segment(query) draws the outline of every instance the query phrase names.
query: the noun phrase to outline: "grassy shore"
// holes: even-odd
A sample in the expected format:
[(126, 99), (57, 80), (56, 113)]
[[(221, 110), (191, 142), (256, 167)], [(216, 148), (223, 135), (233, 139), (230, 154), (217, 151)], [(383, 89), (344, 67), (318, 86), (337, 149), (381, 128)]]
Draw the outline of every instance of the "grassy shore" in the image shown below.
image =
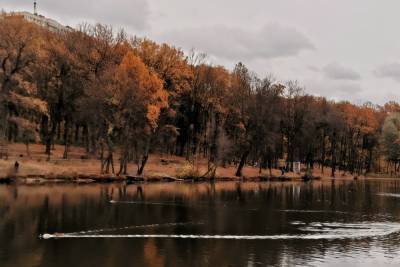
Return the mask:
[[(0, 159), (0, 178), (4, 181), (12, 179), (37, 182), (45, 180), (58, 181), (89, 182), (99, 182), (136, 181), (140, 182), (147, 181), (173, 181), (192, 180), (205, 181), (211, 179), (203, 175), (207, 173), (207, 163), (205, 159), (199, 159), (193, 167), (186, 159), (180, 157), (155, 154), (150, 155), (144, 174), (140, 177), (136, 176), (137, 165), (131, 163), (128, 167), (128, 175), (100, 174), (100, 161), (95, 158), (86, 158), (86, 154), (83, 148), (77, 147), (71, 147), (69, 153), (69, 158), (66, 160), (62, 158), (64, 147), (56, 145), (49, 161), (44, 151), (44, 145), (30, 145), (30, 156), (27, 155), (25, 144), (11, 144), (8, 148), (9, 154), (8, 159)], [(282, 177), (279, 170), (274, 169), (271, 176), (269, 170), (264, 170), (260, 173), (259, 168), (246, 166), (243, 171), (243, 177), (235, 177), (236, 166), (230, 165), (225, 167), (218, 167), (216, 173), (215, 180), (220, 181), (239, 181), (294, 180), (300, 180), (303, 174), (287, 173)], [(319, 169), (313, 172), (314, 176), (324, 178), (329, 178), (330, 169), (326, 169), (323, 174)], [(118, 172), (118, 153), (115, 158), (115, 171)], [(340, 174), (339, 177), (344, 178), (353, 178), (353, 176)], [(17, 172), (14, 165), (17, 160), (19, 164)]]

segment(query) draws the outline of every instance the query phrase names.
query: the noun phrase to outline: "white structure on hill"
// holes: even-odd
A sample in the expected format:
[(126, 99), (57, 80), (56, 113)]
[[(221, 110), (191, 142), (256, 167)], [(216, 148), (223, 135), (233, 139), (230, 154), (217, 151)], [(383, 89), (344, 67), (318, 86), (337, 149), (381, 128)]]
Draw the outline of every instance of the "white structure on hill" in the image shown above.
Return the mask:
[(45, 17), (41, 15), (37, 15), (27, 12), (12, 12), (6, 14), (10, 16), (10, 15), (19, 16), (23, 17), (26, 21), (31, 22), (48, 29), (51, 31), (56, 32), (69, 30), (72, 28), (63, 25), (52, 19), (48, 18)]
[(7, 13), (3, 12), (0, 16), (20, 16), (29, 22), (34, 23), (45, 28), (49, 29), (49, 30), (54, 32), (67, 31), (72, 30), (72, 28), (68, 26), (65, 26), (54, 20), (49, 18), (44, 17), (43, 15), (39, 15), (37, 11), (37, 4), (35, 0), (34, 5), (34, 12), (33, 14), (29, 12), (24, 11), (22, 12), (11, 12)]

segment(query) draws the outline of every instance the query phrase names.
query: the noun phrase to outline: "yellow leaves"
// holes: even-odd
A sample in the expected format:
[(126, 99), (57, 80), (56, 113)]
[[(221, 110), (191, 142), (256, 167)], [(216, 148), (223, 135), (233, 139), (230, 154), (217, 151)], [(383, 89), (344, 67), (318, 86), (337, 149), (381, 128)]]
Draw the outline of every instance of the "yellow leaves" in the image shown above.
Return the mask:
[[(140, 97), (145, 96), (149, 99), (151, 99), (158, 96), (164, 99), (163, 92), (160, 92), (163, 90), (162, 83), (158, 77), (149, 71), (145, 65), (140, 58), (135, 55), (131, 52), (128, 52), (124, 57), (121, 63), (118, 67), (115, 75), (116, 81), (121, 87), (121, 92), (129, 90), (136, 94)], [(157, 94), (154, 97), (153, 94)]]
[(224, 113), (227, 111), (226, 107), (228, 106), (227, 102), (228, 98), (227, 98), (229, 91), (231, 75), (225, 68), (218, 66), (217, 67), (201, 64), (193, 67), (194, 71), (194, 76), (192, 88), (193, 92), (193, 96), (198, 102), (202, 104), (204, 109), (211, 110), (220, 113)]
[(157, 123), (160, 113), (160, 108), (154, 105), (149, 105), (147, 108), (147, 114), (146, 116), (148, 121), (150, 125), (153, 129), (157, 128)]
[(376, 115), (376, 111), (369, 107), (361, 107), (359, 111), (359, 118), (361, 126), (361, 131), (364, 133), (368, 134), (372, 133), (378, 129), (379, 125)]
[(35, 142), (39, 140), (40, 139), (38, 131), (39, 126), (35, 123), (21, 117), (12, 116), (8, 118), (8, 122), (15, 124), (19, 129), (20, 133), (22, 133), (22, 137), (27, 141)]
[(9, 122), (13, 123), (18, 126), (18, 127), (22, 129), (27, 130), (37, 131), (38, 127), (38, 125), (37, 124), (25, 119), (21, 117), (12, 116), (8, 118)]
[(40, 32), (39, 27), (25, 21), (21, 18), (17, 16), (10, 16), (0, 21), (0, 61), (2, 64), (3, 76), (14, 76), (33, 63), (39, 48)]
[(154, 42), (147, 39), (135, 39), (132, 43), (135, 52), (143, 61), (150, 70), (155, 72), (162, 80), (164, 87), (171, 95), (175, 95), (191, 89), (190, 88), (189, 80), (193, 78), (193, 74), (184, 54), (181, 50), (177, 49), (166, 44), (159, 45)]
[(116, 96), (120, 101), (120, 109), (127, 108), (131, 110), (134, 109), (133, 113), (139, 113), (142, 106), (146, 111), (145, 118), (152, 129), (156, 128), (161, 109), (168, 106), (168, 93), (164, 90), (162, 82), (158, 77), (158, 76), (150, 71), (138, 56), (136, 56), (133, 52), (129, 51), (123, 58), (122, 62), (117, 68), (115, 75), (116, 92)]
[(12, 79), (15, 83), (18, 86), (14, 86), (17, 88), (17, 87), (23, 91), (25, 93), (29, 95), (33, 95), (37, 93), (37, 89), (36, 84), (30, 81), (28, 81), (25, 79), (24, 79), (23, 75), (19, 74), (15, 74)]
[(348, 127), (351, 128), (359, 129), (361, 133), (366, 134), (370, 134), (378, 130), (379, 124), (378, 117), (378, 113), (372, 107), (366, 106), (356, 106), (352, 104), (348, 103), (341, 103), (339, 106), (340, 110), (341, 110), (345, 120)]
[(168, 93), (164, 88), (162, 84), (162, 82), (157, 76), (157, 75), (151, 73), (150, 75), (149, 86), (148, 91), (152, 92), (151, 97), (151, 102), (160, 109), (168, 107)]
[(9, 95), (9, 101), (13, 103), (17, 106), (21, 107), (27, 110), (31, 110), (37, 112), (41, 114), (48, 115), (48, 106), (46, 102), (39, 99), (38, 98), (30, 97), (23, 96), (13, 92), (12, 91)]

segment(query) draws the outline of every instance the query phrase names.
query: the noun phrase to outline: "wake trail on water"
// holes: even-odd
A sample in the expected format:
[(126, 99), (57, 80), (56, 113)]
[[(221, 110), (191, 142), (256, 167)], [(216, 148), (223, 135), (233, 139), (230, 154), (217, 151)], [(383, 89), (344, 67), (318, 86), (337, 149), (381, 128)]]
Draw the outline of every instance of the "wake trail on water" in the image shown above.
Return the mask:
[(392, 193), (379, 193), (376, 195), (380, 196), (389, 197), (400, 198), (400, 194)]
[(109, 203), (112, 204), (129, 204), (146, 205), (153, 205), (170, 206), (186, 206), (188, 205), (177, 203), (172, 203), (154, 202), (150, 202), (132, 201), (122, 201), (110, 200)]
[(106, 228), (91, 230), (83, 231), (68, 233), (70, 235), (83, 235), (96, 233), (109, 232), (125, 230), (131, 229), (152, 228), (162, 227), (175, 226), (194, 225), (205, 224), (202, 222), (182, 222), (178, 223), (169, 223), (157, 224), (137, 225), (130, 226), (111, 228)]
[[(219, 207), (215, 207), (204, 205), (197, 205), (181, 203), (161, 202), (152, 202), (132, 201), (122, 201), (110, 200), (109, 203), (112, 204), (123, 204), (142, 205), (147, 205), (166, 206), (186, 207), (195, 208), (204, 208), (202, 209), (209, 208), (226, 208), (235, 209), (239, 209), (241, 208), (224, 205)], [(246, 209), (242, 211), (256, 211), (259, 209), (254, 208), (252, 209)]]
[(202, 234), (198, 235), (188, 234), (128, 234), (124, 235), (100, 234), (78, 234), (74, 233), (44, 234), (39, 237), (43, 239), (82, 239), (86, 238), (105, 239), (131, 238), (138, 239), (154, 238), (163, 239), (209, 239), (232, 240), (330, 240), (353, 239), (380, 237), (400, 232), (400, 224), (396, 223), (321, 223), (317, 222), (313, 223), (292, 222), (293, 225), (299, 225), (301, 226), (297, 229), (303, 233), (299, 234), (289, 234), (267, 235), (212, 235)]
[(294, 213), (333, 213), (344, 214), (348, 214), (348, 212), (337, 211), (331, 210), (295, 210), (287, 209), (285, 210), (279, 210), (279, 212)]

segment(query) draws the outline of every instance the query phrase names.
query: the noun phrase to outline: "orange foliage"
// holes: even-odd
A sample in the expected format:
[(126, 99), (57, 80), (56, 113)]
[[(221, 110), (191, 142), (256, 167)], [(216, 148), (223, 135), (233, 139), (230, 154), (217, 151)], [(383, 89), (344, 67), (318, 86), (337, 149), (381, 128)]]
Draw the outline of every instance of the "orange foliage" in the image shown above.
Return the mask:
[[(114, 95), (113, 97), (117, 104), (123, 107), (129, 107), (131, 105), (135, 105), (138, 107), (143, 105), (147, 111), (146, 116), (148, 122), (153, 129), (157, 127), (157, 121), (160, 113), (160, 109), (168, 106), (167, 98), (168, 96), (162, 85), (162, 81), (153, 73), (147, 68), (140, 58), (131, 52), (128, 52), (124, 57), (121, 63), (117, 68), (115, 76), (118, 91)], [(126, 105), (122, 104), (128, 100), (132, 100)]]
[(377, 116), (377, 111), (371, 107), (365, 106), (360, 107), (349, 103), (340, 103), (339, 106), (348, 128), (353, 129), (360, 130), (361, 133), (365, 134), (369, 134), (373, 133), (378, 130), (379, 124)]
[(158, 74), (163, 81), (165, 89), (172, 95), (179, 94), (190, 89), (189, 81), (193, 75), (189, 66), (187, 63), (187, 59), (183, 52), (180, 50), (165, 44), (160, 45), (147, 39), (135, 39), (132, 44), (135, 52), (149, 68)]

